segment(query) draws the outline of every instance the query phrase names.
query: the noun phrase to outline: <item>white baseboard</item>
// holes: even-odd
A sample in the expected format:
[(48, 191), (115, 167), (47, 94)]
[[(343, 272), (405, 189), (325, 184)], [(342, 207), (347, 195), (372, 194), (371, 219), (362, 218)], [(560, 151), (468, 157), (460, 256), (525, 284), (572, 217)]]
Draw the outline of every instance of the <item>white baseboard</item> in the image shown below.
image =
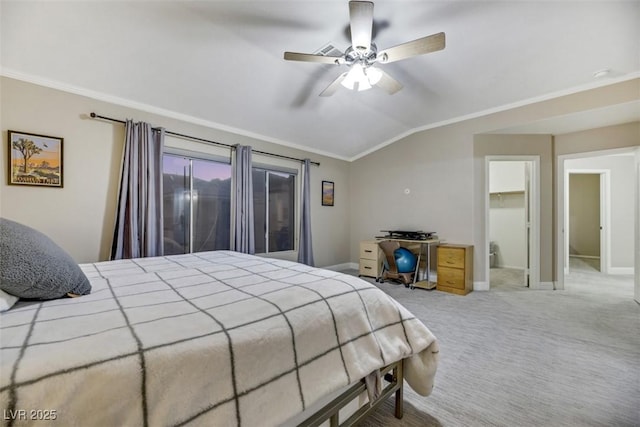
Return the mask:
[(517, 266), (501, 265), (497, 265), (491, 268), (504, 268), (515, 269), (524, 270), (524, 266)]
[(342, 271), (351, 269), (356, 270), (360, 269), (359, 268), (359, 264), (357, 263), (349, 262), (351, 263), (346, 263), (328, 266), (322, 267), (322, 268), (333, 271)]
[(569, 254), (569, 257), (574, 258), (594, 259), (600, 259), (600, 256), (592, 255), (583, 255), (573, 254)]
[(554, 286), (553, 282), (539, 282), (537, 286), (535, 287), (530, 287), (530, 289), (541, 290), (554, 290)]
[(618, 275), (633, 275), (634, 273), (634, 267), (610, 267), (609, 266), (607, 274)]
[(476, 291), (489, 291), (490, 289), (489, 283), (487, 282), (474, 282), (473, 285), (473, 290)]
[[(490, 290), (490, 286), (488, 282), (474, 282), (473, 285), (473, 290), (476, 291), (486, 291)], [(538, 286), (534, 288), (533, 287), (530, 289), (543, 290), (554, 290), (554, 283), (552, 282), (540, 282)]]

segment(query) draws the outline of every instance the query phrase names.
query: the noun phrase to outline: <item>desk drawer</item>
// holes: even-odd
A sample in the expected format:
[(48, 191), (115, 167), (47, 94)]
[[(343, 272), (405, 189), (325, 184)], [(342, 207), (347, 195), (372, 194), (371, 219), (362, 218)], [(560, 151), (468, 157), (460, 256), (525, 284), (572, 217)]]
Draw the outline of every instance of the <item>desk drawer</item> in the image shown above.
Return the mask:
[(465, 268), (465, 249), (460, 247), (455, 247), (440, 246), (438, 249), (438, 266), (441, 266), (457, 268)]
[(441, 286), (464, 290), (465, 288), (465, 274), (464, 270), (454, 268), (439, 266), (438, 271), (437, 280), (437, 284), (440, 288)]
[(359, 274), (363, 276), (373, 277), (377, 278), (380, 274), (380, 264), (378, 260), (372, 259), (360, 258), (359, 269)]
[(377, 243), (373, 242), (360, 242), (360, 251), (359, 258), (370, 259), (377, 260), (378, 258), (379, 247)]

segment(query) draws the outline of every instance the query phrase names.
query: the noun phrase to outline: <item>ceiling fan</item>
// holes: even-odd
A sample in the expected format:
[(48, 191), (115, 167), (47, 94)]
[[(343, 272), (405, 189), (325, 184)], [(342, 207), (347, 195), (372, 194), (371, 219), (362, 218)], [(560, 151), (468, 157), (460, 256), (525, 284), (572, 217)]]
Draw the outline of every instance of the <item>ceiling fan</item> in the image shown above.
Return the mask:
[(421, 38), (379, 51), (372, 41), (373, 13), (374, 2), (366, 1), (349, 1), (351, 44), (344, 53), (339, 52), (340, 56), (326, 56), (322, 54), (311, 54), (291, 52), (284, 52), (284, 59), (288, 60), (340, 65), (345, 64), (351, 69), (337, 77), (319, 96), (331, 96), (336, 92), (340, 85), (352, 90), (360, 91), (369, 89), (374, 86), (381, 88), (389, 94), (394, 94), (404, 86), (374, 64), (384, 64), (444, 49), (445, 45), (445, 34), (442, 32)]

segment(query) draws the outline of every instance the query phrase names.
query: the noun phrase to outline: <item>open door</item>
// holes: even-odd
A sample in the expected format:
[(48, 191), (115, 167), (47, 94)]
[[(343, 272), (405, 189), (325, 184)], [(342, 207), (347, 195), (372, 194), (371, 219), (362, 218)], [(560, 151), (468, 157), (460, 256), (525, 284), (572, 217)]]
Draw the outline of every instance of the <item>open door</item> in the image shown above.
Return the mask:
[(636, 225), (635, 230), (635, 244), (634, 279), (634, 300), (640, 304), (640, 227), (639, 223), (640, 213), (640, 146), (635, 151), (635, 221)]
[(526, 287), (530, 287), (532, 259), (531, 243), (532, 241), (532, 220), (531, 215), (532, 197), (531, 184), (532, 162), (528, 161), (524, 163), (524, 199), (525, 233), (525, 239), (526, 255), (524, 273), (524, 284)]

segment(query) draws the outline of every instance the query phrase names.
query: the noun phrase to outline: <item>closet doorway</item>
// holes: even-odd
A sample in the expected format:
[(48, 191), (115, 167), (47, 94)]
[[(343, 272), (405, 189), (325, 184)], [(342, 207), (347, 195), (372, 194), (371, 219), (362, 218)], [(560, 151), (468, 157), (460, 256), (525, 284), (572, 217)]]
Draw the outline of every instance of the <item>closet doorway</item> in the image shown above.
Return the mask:
[(537, 170), (538, 166), (537, 158), (530, 160), (529, 156), (518, 157), (506, 156), (487, 157), (487, 229), (489, 288), (500, 290), (536, 288), (539, 281), (537, 254), (538, 240), (538, 211)]

